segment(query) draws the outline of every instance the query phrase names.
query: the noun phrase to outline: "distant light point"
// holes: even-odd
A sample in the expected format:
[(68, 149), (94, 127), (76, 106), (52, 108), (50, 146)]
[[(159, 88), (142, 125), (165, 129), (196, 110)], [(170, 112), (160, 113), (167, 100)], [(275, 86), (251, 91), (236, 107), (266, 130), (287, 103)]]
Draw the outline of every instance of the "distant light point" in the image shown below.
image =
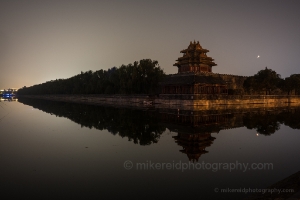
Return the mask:
[(258, 54), (257, 58), (261, 57), (259, 56)]

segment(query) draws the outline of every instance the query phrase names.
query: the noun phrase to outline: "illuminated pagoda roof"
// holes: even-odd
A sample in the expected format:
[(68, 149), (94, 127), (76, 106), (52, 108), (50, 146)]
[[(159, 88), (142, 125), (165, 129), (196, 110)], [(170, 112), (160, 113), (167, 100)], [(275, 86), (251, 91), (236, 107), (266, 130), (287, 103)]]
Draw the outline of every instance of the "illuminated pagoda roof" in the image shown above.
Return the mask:
[(192, 72), (212, 72), (211, 67), (214, 66), (218, 65), (214, 63), (212, 58), (207, 56), (206, 53), (210, 51), (206, 49), (203, 49), (199, 42), (200, 41), (194, 42), (191, 41), (187, 49), (185, 49), (179, 52), (183, 53), (183, 56), (178, 58), (176, 61), (178, 61), (172, 66), (177, 66), (178, 68), (178, 73), (194, 71)]

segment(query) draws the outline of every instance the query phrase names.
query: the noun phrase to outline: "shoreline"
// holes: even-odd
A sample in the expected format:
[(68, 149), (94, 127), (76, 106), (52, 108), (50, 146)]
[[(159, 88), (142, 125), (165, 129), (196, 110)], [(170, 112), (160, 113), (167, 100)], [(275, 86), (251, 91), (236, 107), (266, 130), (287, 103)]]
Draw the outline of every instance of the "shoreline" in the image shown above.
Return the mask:
[(112, 95), (90, 94), (75, 95), (75, 94), (70, 95), (62, 94), (57, 95), (19, 95), (16, 97), (25, 98), (43, 99), (45, 100), (58, 101), (76, 103), (90, 104), (94, 105), (113, 106), (138, 107), (152, 107), (166, 109), (200, 110), (221, 109), (219, 110), (228, 109), (235, 109), (242, 110), (250, 108), (268, 108), (281, 107), (300, 106), (300, 96), (290, 95), (291, 96), (262, 95), (258, 96), (258, 95), (253, 96), (247, 95), (242, 96), (240, 95), (228, 95), (224, 96), (216, 95), (202, 96), (202, 99), (187, 100), (185, 99), (165, 99), (160, 97), (148, 95)]

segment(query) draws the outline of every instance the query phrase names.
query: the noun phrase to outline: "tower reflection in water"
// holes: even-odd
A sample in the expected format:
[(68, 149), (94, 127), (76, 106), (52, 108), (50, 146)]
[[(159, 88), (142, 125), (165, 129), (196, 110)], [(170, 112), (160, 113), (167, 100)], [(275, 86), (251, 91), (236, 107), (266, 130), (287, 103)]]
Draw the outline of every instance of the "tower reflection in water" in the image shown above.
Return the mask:
[(220, 130), (237, 127), (241, 127), (243, 123), (241, 117), (237, 118), (238, 114), (234, 116), (234, 115), (226, 112), (222, 112), (215, 110), (198, 111), (192, 110), (181, 110), (163, 109), (160, 114), (162, 121), (166, 123), (168, 129), (174, 132), (177, 132), (177, 135), (173, 137), (178, 145), (183, 147), (182, 148), (181, 152), (187, 155), (188, 159), (193, 162), (197, 162), (202, 154), (209, 153), (206, 149), (207, 147), (211, 146), (216, 138), (211, 136), (212, 133), (219, 133)]
[(137, 108), (133, 109), (125, 108), (108, 107), (79, 104), (41, 100), (24, 98), (19, 98), (19, 102), (60, 117), (65, 117), (79, 124), (83, 127), (94, 128), (100, 130), (106, 129), (113, 134), (128, 138), (128, 140), (140, 145), (150, 145), (159, 141), (161, 135), (168, 129), (178, 134), (172, 137), (178, 145), (182, 147), (181, 152), (187, 155), (189, 161), (197, 162), (202, 155), (208, 153), (207, 147), (211, 146), (216, 138), (211, 135), (213, 133), (218, 133), (222, 130), (243, 127), (256, 130), (257, 134), (269, 136), (273, 134), (280, 129), (280, 125), (283, 124), (294, 129), (300, 129), (300, 108), (289, 105), (278, 107), (261, 108), (257, 107), (237, 108), (239, 109), (225, 107), (210, 109), (200, 108), (194, 109), (146, 108)]

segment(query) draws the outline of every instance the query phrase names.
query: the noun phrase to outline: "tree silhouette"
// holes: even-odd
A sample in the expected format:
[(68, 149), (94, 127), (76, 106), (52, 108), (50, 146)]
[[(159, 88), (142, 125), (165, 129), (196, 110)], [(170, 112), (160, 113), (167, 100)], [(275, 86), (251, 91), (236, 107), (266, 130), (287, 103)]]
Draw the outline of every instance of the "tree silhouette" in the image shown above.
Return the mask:
[(268, 69), (267, 66), (264, 70), (260, 70), (258, 73), (253, 76), (248, 77), (244, 82), (244, 87), (246, 91), (251, 92), (256, 91), (261, 92), (259, 91), (264, 91), (266, 95), (269, 94), (271, 94), (272, 91), (278, 88), (279, 88), (281, 81), (281, 76), (271, 69)]
[(24, 87), (18, 90), (18, 94), (22, 95), (41, 94), (155, 94), (159, 82), (164, 78), (165, 74), (159, 65), (157, 61), (153, 61), (150, 59), (144, 59), (133, 63), (134, 64), (123, 65), (118, 68), (114, 67), (107, 70), (103, 70), (82, 72), (77, 75), (67, 79), (57, 79), (29, 87)]
[(285, 91), (289, 94), (290, 94), (292, 90), (295, 90), (295, 93), (299, 93), (300, 87), (300, 74), (294, 74), (289, 77), (285, 78), (285, 79), (282, 85), (282, 89)]

